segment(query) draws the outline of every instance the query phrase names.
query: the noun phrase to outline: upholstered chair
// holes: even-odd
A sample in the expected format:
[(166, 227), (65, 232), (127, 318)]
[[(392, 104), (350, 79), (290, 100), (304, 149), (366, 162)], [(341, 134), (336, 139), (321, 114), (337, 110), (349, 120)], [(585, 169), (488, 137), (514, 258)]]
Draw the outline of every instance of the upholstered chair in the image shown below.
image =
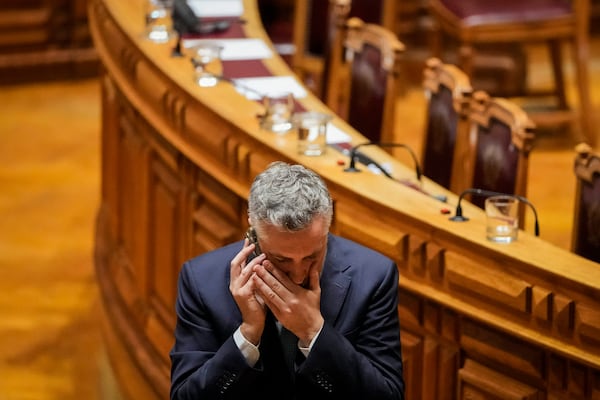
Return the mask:
[(427, 106), (424, 137), (422, 149), (421, 165), (425, 176), (452, 191), (451, 184), (453, 165), (455, 161), (459, 162), (464, 155), (455, 155), (457, 135), (463, 137), (462, 141), (464, 142), (469, 129), (467, 112), (472, 90), (468, 76), (454, 65), (443, 63), (439, 58), (431, 58), (426, 61), (423, 84), (424, 90), (427, 100)]
[(575, 207), (572, 236), (572, 251), (580, 255), (596, 262), (600, 263), (600, 154), (594, 152), (589, 145), (582, 143), (576, 147), (576, 156), (574, 170), (576, 177), (576, 184)]
[(348, 68), (348, 81), (346, 85), (348, 92), (345, 102), (329, 104), (356, 129), (371, 141), (393, 141), (395, 110), (400, 77), (401, 57), (405, 47), (393, 32), (378, 24), (365, 23), (361, 18), (354, 17), (347, 20), (347, 33), (344, 43), (345, 65), (341, 66)]
[[(465, 151), (468, 155), (460, 169), (452, 171), (462, 183), (457, 192), (470, 188), (474, 188), (518, 195), (526, 197), (529, 155), (533, 146), (535, 126), (525, 111), (512, 101), (502, 98), (495, 98), (482, 91), (475, 91), (472, 97), (469, 108), (469, 134), (467, 143), (457, 142), (457, 146), (466, 147)], [(470, 202), (483, 208), (485, 197), (481, 196), (474, 196)], [(524, 224), (524, 206), (520, 212), (520, 225)]]
[(358, 17), (367, 22), (381, 24), (391, 29), (395, 21), (395, 0), (304, 0), (295, 1), (293, 31), (294, 54), (292, 60), (292, 67), (295, 72), (309, 89), (325, 102), (327, 96), (328, 80), (331, 75), (329, 71), (329, 64), (334, 57), (337, 62), (342, 55), (332, 55), (332, 49), (343, 40), (341, 30), (349, 17)]
[[(472, 78), (475, 55), (479, 49), (493, 45), (547, 43), (552, 67), (555, 91), (525, 91), (534, 96), (553, 94), (556, 100), (555, 107), (531, 114), (536, 124), (554, 126), (561, 123), (579, 121), (579, 129), (574, 132), (581, 132), (584, 139), (593, 146), (596, 140), (589, 88), (589, 34), (590, 0), (513, 0), (491, 1), (469, 0), (429, 0), (429, 9), (443, 38), (454, 38), (459, 43), (459, 66)], [(565, 78), (561, 48), (563, 43), (569, 43), (575, 73), (577, 102), (568, 106), (565, 89)]]

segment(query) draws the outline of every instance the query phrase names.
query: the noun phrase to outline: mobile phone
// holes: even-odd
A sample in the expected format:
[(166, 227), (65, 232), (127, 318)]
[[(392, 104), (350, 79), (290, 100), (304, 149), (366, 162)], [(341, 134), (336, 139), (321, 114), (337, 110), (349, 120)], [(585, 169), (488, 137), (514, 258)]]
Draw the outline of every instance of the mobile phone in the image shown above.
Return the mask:
[(256, 257), (262, 253), (262, 252), (259, 246), (256, 231), (253, 227), (249, 227), (245, 235), (249, 242), (254, 244), (256, 246), (255, 247), (250, 257), (250, 259)]

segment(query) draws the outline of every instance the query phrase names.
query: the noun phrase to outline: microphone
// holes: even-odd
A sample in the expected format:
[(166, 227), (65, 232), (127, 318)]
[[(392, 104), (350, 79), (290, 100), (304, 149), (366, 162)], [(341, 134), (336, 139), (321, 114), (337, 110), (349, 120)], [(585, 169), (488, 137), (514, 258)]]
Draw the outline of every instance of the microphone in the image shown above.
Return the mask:
[[(356, 159), (362, 155), (358, 152), (358, 148), (365, 146), (373, 145), (377, 145), (381, 147), (401, 147), (406, 149), (409, 153), (415, 165), (416, 177), (419, 182), (421, 181), (422, 173), (421, 168), (418, 162), (417, 158), (412, 150), (408, 145), (400, 143), (380, 142), (367, 142), (361, 143), (352, 148), (349, 155), (350, 159), (350, 163), (348, 167), (343, 171), (350, 172), (361, 172), (356, 166)], [(369, 162), (376, 166), (379, 169), (390, 179), (394, 179), (383, 167), (373, 160), (369, 158)]]
[(172, 50), (171, 56), (174, 57), (183, 57), (184, 55), (181, 48), (181, 40), (182, 40), (180, 32), (176, 30), (177, 34), (177, 39), (175, 47)]
[(358, 151), (359, 147), (371, 145), (378, 145), (382, 147), (403, 147), (409, 152), (415, 164), (415, 168), (417, 179), (420, 184), (422, 175), (420, 166), (414, 153), (410, 147), (404, 144), (400, 143), (372, 142), (364, 142), (353, 147), (349, 152), (350, 162), (349, 166), (343, 171), (348, 172), (361, 172), (356, 166), (356, 160), (357, 160), (366, 165), (372, 165), (379, 169), (387, 178), (400, 183), (444, 203), (447, 201), (447, 196), (443, 195), (433, 195), (423, 190), (420, 186), (406, 180), (400, 180), (395, 178), (382, 166), (374, 160), (366, 155)]
[(193, 10), (185, 0), (175, 0), (173, 6), (172, 18), (173, 22), (174, 28), (177, 32), (181, 34), (195, 31), (199, 25), (199, 18), (195, 14)]
[[(227, 19), (211, 20), (202, 20), (197, 16), (189, 5), (186, 0), (174, 0), (172, 19), (175, 30), (182, 34), (188, 33), (204, 35), (209, 34), (223, 32), (229, 29), (231, 25), (231, 21)], [(243, 22), (243, 20), (239, 20), (239, 22)]]
[(465, 217), (462, 212), (461, 202), (464, 196), (468, 194), (472, 194), (476, 195), (489, 197), (490, 196), (505, 196), (512, 197), (517, 199), (521, 202), (527, 204), (532, 210), (534, 215), (535, 225), (534, 229), (535, 233), (535, 236), (539, 236), (539, 225), (537, 212), (534, 206), (529, 200), (522, 196), (486, 190), (475, 188), (468, 188), (463, 191), (459, 196), (456, 208), (455, 215), (449, 218), (452, 221), (463, 222), (469, 220), (469, 218)]

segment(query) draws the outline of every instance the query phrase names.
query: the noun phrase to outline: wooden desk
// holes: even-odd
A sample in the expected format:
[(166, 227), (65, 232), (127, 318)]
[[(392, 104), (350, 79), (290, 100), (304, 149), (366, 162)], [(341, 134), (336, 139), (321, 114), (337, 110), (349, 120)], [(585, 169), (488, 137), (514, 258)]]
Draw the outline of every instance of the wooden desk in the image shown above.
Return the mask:
[[(256, 118), (262, 106), (241, 96), (227, 82), (210, 89), (195, 86), (189, 60), (170, 57), (171, 45), (157, 45), (141, 39), (143, 23), (141, 1), (93, 0), (89, 10), (91, 29), (104, 69), (102, 77), (102, 201), (98, 216), (95, 253), (98, 280), (104, 305), (103, 329), (112, 365), (127, 398), (160, 399), (168, 398), (170, 362), (168, 356), (173, 340), (177, 272), (185, 259), (241, 238), (246, 226), (246, 196), (253, 177), (274, 159), (302, 163), (318, 171), (327, 182), (335, 201), (335, 217), (332, 231), (383, 252), (398, 261), (402, 338), (408, 399), (490, 398), (490, 393), (501, 399), (600, 399), (600, 265), (576, 256), (522, 231), (517, 242), (509, 245), (494, 244), (485, 240), (483, 211), (466, 203), (463, 212), (472, 219), (464, 223), (451, 222), (441, 211), (442, 203), (413, 189), (368, 172), (350, 175), (336, 162), (344, 157), (333, 151), (318, 159), (296, 155), (294, 135), (278, 136), (260, 130)], [(267, 40), (259, 21), (255, 0), (245, 0), (245, 34)], [(390, 162), (397, 178), (412, 179), (415, 172), (375, 147), (364, 150), (381, 162)], [(431, 194), (448, 194), (448, 207), (453, 210), (458, 198), (426, 179), (422, 187)], [(291, 74), (281, 59), (273, 58), (264, 63), (275, 74)], [(301, 101), (306, 109), (328, 111), (319, 101), (311, 96)], [(357, 143), (363, 138), (337, 119)]]

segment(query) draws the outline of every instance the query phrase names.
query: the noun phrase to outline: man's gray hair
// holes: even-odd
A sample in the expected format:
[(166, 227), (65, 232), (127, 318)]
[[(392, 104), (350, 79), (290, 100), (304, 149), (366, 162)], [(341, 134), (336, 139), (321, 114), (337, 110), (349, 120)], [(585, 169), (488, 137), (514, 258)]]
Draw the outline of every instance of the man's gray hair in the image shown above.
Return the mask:
[(331, 222), (333, 211), (332, 199), (324, 182), (319, 175), (301, 165), (292, 165), (279, 161), (270, 164), (266, 170), (257, 175), (251, 187), (248, 203), (248, 213), (251, 225), (255, 226), (263, 222), (291, 231), (298, 231), (307, 227), (316, 217), (321, 216), (325, 218), (327, 229)]

